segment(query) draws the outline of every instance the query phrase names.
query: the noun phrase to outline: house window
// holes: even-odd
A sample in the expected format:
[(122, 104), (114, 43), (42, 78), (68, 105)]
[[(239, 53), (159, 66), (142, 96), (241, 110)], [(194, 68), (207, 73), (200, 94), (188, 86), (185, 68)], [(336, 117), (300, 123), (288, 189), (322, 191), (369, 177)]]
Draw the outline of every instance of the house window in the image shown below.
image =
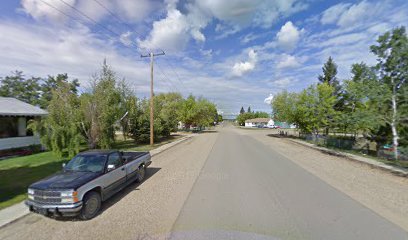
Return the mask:
[(18, 137), (18, 118), (12, 117), (0, 117), (0, 138)]

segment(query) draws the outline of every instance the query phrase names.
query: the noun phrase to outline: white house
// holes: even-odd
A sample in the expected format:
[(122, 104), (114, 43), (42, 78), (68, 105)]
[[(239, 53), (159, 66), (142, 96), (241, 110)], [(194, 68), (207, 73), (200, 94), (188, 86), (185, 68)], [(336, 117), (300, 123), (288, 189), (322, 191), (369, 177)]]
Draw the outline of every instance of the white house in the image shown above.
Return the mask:
[(29, 120), (47, 115), (48, 113), (40, 108), (21, 101), (14, 98), (4, 97), (0, 97), (0, 150), (23, 147), (32, 145), (36, 145), (40, 144), (39, 136), (34, 135), (31, 131), (27, 130), (27, 123)]
[(273, 127), (274, 125), (274, 121), (272, 119), (268, 118), (257, 118), (253, 119), (249, 119), (245, 121), (245, 127), (259, 127), (257, 126), (264, 127)]

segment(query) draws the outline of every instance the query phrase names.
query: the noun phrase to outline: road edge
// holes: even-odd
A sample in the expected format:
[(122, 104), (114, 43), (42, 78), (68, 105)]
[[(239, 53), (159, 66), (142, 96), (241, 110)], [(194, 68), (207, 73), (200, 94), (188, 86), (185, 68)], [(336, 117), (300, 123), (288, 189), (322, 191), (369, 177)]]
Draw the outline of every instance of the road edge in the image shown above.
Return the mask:
[(348, 153), (337, 151), (323, 147), (317, 146), (311, 143), (305, 142), (300, 140), (285, 138), (288, 140), (296, 144), (302, 145), (319, 151), (323, 153), (340, 157), (356, 162), (367, 165), (374, 168), (402, 177), (408, 177), (408, 171), (402, 168), (397, 167), (388, 165), (384, 163), (373, 160), (369, 158), (364, 157)]
[[(6, 208), (0, 210), (0, 229), (22, 218), (30, 213), (30, 212), (26, 206), (25, 207), (24, 201), (22, 201)], [(189, 135), (185, 136), (177, 140), (163, 145), (157, 148), (150, 151), (151, 157), (155, 156), (185, 141), (194, 137), (194, 133)]]

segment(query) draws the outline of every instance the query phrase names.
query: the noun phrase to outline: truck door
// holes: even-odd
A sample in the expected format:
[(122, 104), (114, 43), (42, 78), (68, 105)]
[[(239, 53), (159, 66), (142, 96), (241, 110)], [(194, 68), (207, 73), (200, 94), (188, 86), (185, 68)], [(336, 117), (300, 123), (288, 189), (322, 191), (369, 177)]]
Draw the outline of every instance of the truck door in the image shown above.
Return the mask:
[(108, 157), (107, 165), (106, 182), (105, 180), (104, 192), (108, 195), (110, 195), (114, 193), (121, 188), (124, 184), (126, 180), (126, 172), (124, 164), (120, 155), (118, 152), (114, 152), (116, 153), (111, 153)]

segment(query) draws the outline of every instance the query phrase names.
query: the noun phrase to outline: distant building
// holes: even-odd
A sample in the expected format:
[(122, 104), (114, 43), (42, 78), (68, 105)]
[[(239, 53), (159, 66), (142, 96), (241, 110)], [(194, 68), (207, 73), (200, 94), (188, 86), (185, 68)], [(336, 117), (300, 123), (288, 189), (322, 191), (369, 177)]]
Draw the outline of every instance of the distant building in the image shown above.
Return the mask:
[(272, 128), (274, 125), (274, 121), (272, 119), (268, 118), (256, 118), (252, 119), (249, 119), (245, 121), (245, 127), (268, 127)]
[(42, 117), (48, 115), (47, 111), (43, 110), (40, 108), (21, 101), (14, 98), (4, 97), (0, 97), (0, 150), (23, 147), (33, 145), (39, 145), (40, 141), (39, 136), (37, 136), (27, 129), (27, 122), (32, 119)]

